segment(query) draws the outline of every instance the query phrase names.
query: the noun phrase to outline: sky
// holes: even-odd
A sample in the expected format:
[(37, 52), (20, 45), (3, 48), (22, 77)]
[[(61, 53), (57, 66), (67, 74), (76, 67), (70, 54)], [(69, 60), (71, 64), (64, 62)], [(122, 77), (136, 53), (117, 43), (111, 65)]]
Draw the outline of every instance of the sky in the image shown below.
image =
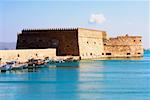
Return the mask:
[(150, 1), (148, 0), (125, 0), (127, 1), (121, 0), (123, 1), (115, 0), (104, 0), (106, 1), (99, 0), (101, 1), (95, 0), (85, 0), (81, 1), (77, 0), (65, 0), (67, 1), (62, 0), (58, 0), (54, 1), (50, 0), (1, 0), (0, 3), (0, 42), (16, 42), (17, 38), (17, 34), (21, 32), (22, 29), (43, 28), (45, 29), (50, 28), (55, 28), (59, 27), (64, 28), (72, 28), (77, 27), (95, 29), (102, 30), (106, 31), (109, 35), (111, 37), (115, 37), (119, 35), (126, 35), (124, 34), (133, 35), (139, 35), (143, 36), (142, 42), (143, 41), (144, 48), (150, 48)]

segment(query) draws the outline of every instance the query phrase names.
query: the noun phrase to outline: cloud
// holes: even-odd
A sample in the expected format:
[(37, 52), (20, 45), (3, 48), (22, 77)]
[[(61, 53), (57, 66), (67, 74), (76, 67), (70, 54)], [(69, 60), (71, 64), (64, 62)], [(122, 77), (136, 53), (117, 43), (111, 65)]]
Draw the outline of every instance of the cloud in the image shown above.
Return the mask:
[(89, 19), (90, 24), (91, 23), (95, 23), (100, 24), (106, 21), (106, 19), (103, 14), (97, 13), (93, 14), (92, 13)]

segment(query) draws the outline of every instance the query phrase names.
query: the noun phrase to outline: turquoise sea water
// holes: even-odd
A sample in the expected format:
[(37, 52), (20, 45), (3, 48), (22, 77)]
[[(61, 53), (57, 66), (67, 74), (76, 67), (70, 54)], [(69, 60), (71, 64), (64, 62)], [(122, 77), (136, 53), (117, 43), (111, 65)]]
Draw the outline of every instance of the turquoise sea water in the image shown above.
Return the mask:
[(28, 70), (20, 71), (16, 71), (4, 73), (0, 73), (0, 100), (150, 100), (150, 51), (145, 51), (144, 58), (139, 60), (136, 59), (132, 60), (102, 60), (104, 61), (96, 60), (91, 60), (76, 62), (60, 64), (55, 65), (51, 65), (47, 68), (43, 68), (35, 70), (32, 72), (28, 72)]

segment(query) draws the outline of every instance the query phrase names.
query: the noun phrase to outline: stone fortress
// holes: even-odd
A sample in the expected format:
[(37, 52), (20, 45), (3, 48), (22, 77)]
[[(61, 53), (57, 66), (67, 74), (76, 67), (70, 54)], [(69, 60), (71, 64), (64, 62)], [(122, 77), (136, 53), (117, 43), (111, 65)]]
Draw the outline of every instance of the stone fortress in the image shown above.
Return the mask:
[(56, 28), (54, 29), (26, 29), (22, 30), (22, 33), (18, 34), (17, 41), (17, 45), (16, 49), (44, 49), (49, 48), (56, 49), (56, 56), (78, 56), (82, 59), (89, 59), (111, 57), (109, 58), (120, 57), (122, 58), (127, 57), (142, 57), (143, 55), (143, 51), (142, 40), (141, 42), (142, 37), (140, 36), (129, 36), (127, 35), (123, 36), (119, 36), (115, 38), (109, 38), (107, 33), (104, 31), (89, 29), (82, 28), (78, 28), (62, 29)]

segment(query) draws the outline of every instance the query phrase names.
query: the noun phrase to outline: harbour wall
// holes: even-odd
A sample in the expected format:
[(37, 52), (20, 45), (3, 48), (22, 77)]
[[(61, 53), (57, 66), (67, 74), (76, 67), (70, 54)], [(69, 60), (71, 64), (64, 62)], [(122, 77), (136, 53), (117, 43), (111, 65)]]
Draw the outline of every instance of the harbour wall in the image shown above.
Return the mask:
[(46, 57), (52, 58), (56, 57), (56, 49), (52, 49), (52, 48), (50, 49), (25, 49), (11, 50), (0, 50), (0, 57), (2, 62), (17, 60), (21, 62), (25, 62), (29, 59), (33, 58), (44, 59)]

